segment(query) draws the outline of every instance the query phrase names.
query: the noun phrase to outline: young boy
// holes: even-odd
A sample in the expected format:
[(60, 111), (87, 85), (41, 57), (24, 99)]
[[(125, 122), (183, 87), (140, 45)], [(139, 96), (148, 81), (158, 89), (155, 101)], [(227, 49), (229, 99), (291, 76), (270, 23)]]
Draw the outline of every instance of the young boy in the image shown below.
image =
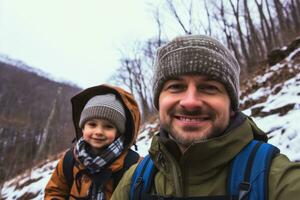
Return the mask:
[[(88, 199), (97, 200), (104, 199), (109, 200), (116, 185), (120, 178), (120, 173), (124, 173), (124, 169), (137, 162), (138, 156), (130, 148), (135, 142), (138, 132), (140, 124), (140, 113), (137, 104), (132, 95), (120, 88), (106, 85), (99, 85), (85, 90), (75, 96), (71, 99), (73, 114), (73, 120), (76, 132), (77, 142), (71, 154), (74, 158), (75, 162), (70, 171), (74, 172), (72, 185), (68, 186), (67, 176), (64, 170), (64, 157), (60, 160), (49, 181), (45, 189), (45, 200), (76, 199)], [(127, 158), (134, 155), (135, 159)]]

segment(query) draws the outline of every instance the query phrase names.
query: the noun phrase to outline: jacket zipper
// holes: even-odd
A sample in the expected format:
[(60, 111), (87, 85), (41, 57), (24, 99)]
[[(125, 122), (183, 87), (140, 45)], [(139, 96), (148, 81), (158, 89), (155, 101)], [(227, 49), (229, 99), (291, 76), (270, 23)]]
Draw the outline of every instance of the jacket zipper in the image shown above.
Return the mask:
[[(167, 155), (169, 159), (174, 164), (170, 165), (172, 166), (171, 172), (172, 170), (172, 176), (174, 180), (174, 190), (175, 194), (177, 197), (181, 197), (183, 196), (182, 179), (180, 167), (178, 166), (176, 161), (174, 160), (172, 156), (168, 155)], [(164, 154), (160, 151), (158, 156), (161, 163), (163, 163), (164, 166), (165, 164), (166, 159), (162, 157), (164, 157)]]

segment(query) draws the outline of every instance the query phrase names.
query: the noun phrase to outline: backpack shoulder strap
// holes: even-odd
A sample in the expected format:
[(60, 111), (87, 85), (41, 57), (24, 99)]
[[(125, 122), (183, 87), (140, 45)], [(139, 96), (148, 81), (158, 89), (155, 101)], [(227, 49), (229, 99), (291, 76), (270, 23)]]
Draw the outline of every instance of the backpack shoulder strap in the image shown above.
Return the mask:
[(253, 140), (235, 157), (232, 164), (231, 171), (228, 178), (228, 190), (229, 194), (236, 196), (240, 199), (259, 200), (268, 200), (268, 176), (271, 163), (274, 156), (280, 152), (278, 148), (270, 144), (255, 140)]
[(123, 175), (133, 164), (137, 163), (140, 157), (138, 153), (130, 149), (129, 150), (126, 156), (124, 161), (124, 165), (122, 169), (113, 174), (114, 182), (114, 188), (115, 188), (121, 179)]
[(133, 164), (137, 163), (140, 157), (138, 153), (130, 149), (129, 149), (128, 153), (125, 158), (124, 167), (126, 170), (132, 166)]
[(70, 189), (71, 189), (73, 181), (73, 168), (75, 164), (75, 159), (73, 153), (73, 149), (75, 148), (70, 148), (66, 153), (63, 159), (63, 172), (67, 182), (69, 190)]
[(148, 192), (150, 191), (156, 169), (152, 160), (148, 154), (137, 166), (133, 175), (133, 176), (130, 189), (130, 200), (134, 200), (143, 199), (142, 197), (142, 193)]

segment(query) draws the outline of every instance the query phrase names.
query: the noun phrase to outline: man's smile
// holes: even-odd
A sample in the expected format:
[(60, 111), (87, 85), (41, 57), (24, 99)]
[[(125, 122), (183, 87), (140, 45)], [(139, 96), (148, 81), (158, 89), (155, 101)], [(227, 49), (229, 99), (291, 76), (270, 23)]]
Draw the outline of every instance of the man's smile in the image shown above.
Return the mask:
[(179, 115), (175, 115), (174, 118), (177, 122), (179, 125), (186, 126), (203, 126), (210, 122), (210, 117), (206, 115), (204, 116), (191, 116)]

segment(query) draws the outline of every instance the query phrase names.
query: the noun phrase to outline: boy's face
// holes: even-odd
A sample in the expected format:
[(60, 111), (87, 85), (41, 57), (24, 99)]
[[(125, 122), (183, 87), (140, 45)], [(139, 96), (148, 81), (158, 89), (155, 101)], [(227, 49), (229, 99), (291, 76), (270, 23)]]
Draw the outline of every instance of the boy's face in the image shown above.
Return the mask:
[(89, 144), (90, 144), (92, 151), (97, 154), (103, 150), (103, 148), (109, 145), (114, 141), (117, 136), (117, 129), (114, 124), (113, 125), (110, 121), (103, 119), (92, 119), (87, 121), (84, 125), (83, 130), (82, 128), (83, 136), (84, 140)]

